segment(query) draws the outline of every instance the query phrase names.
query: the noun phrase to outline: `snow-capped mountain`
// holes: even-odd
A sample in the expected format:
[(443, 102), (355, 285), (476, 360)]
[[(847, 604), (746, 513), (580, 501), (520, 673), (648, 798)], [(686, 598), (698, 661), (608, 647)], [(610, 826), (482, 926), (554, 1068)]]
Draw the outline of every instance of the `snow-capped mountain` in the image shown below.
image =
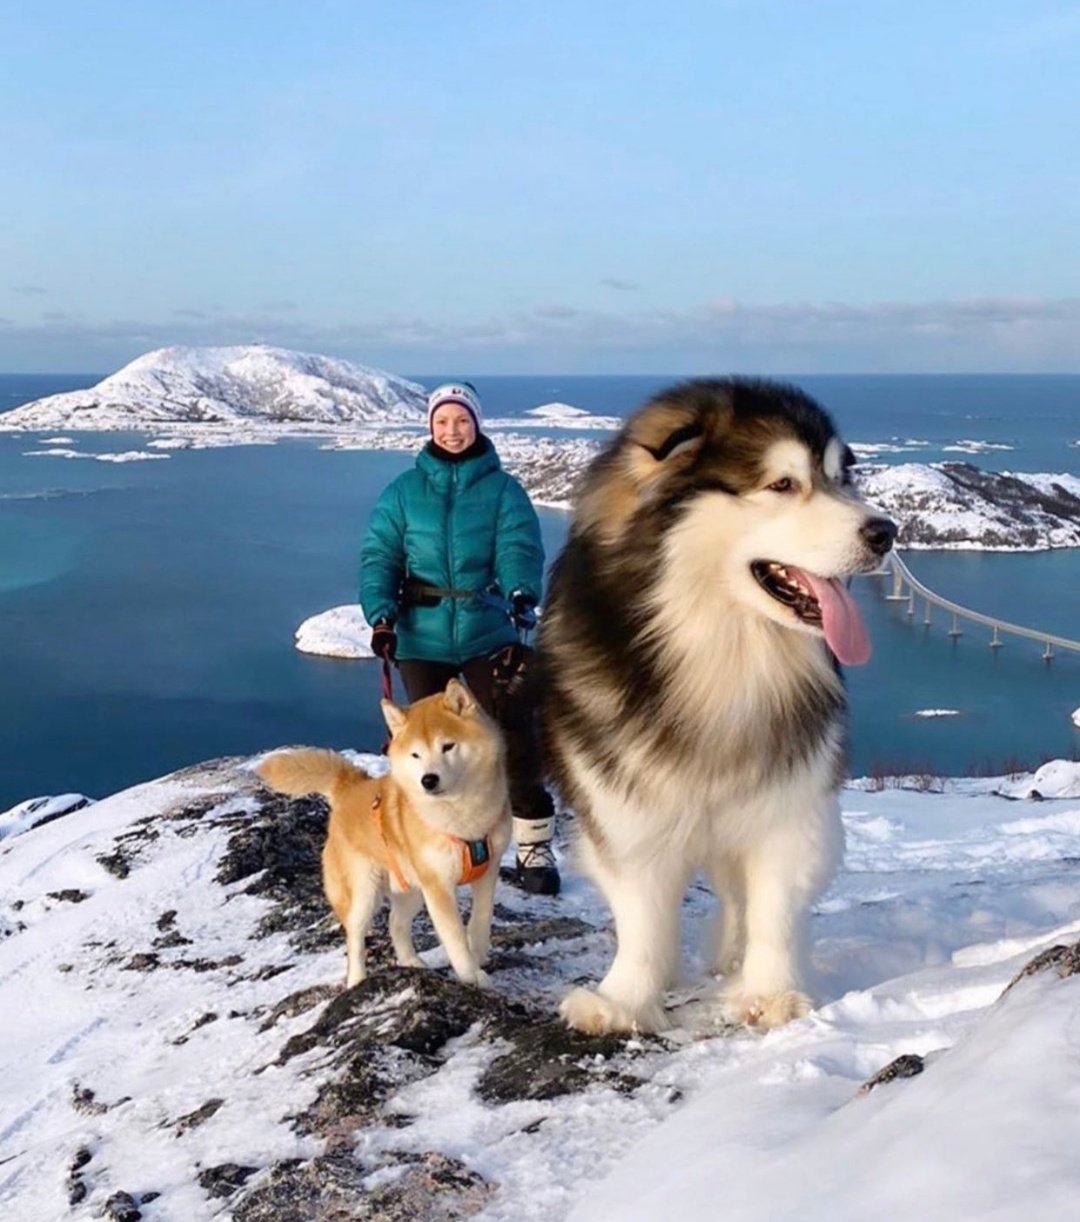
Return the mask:
[[(475, 1216), (484, 1222), (557, 1222), (561, 1219), (712, 1219), (722, 1198), (738, 1219), (1071, 1218), (1080, 1184), (1076, 1151), (1080, 1064), (1073, 1053), (1080, 1011), (1079, 804), (1080, 764), (1068, 761), (1011, 782), (1014, 801), (993, 794), (1003, 780), (942, 782), (929, 794), (869, 779), (842, 791), (848, 863), (812, 915), (822, 1004), (811, 1016), (766, 1036), (719, 1023), (699, 946), (714, 903), (703, 887), (692, 887), (685, 904), (687, 982), (670, 1037), (587, 1037), (565, 1029), (554, 1013), (571, 982), (597, 978), (611, 958), (613, 937), (608, 909), (568, 862), (558, 900), (498, 887), (490, 989), (462, 985), (439, 970), (392, 967), (384, 914), (370, 940), (371, 976), (345, 992), (342, 938), (321, 893), (318, 864), (327, 815), (321, 800), (289, 800), (264, 790), (244, 760), (217, 760), (147, 783), (35, 826), (25, 822), (0, 843), (0, 987), (4, 1001), (0, 1067), (0, 1216), (31, 1220), (65, 1219), (414, 1222)], [(432, 968), (445, 961), (428, 930), (419, 941)], [(1032, 959), (1041, 970), (1008, 987)], [(849, 1174), (852, 1148), (862, 1174)]]
[(856, 483), (864, 496), (895, 519), (900, 528), (898, 540), (900, 547), (930, 549), (1041, 550), (1080, 546), (1080, 478), (1066, 474), (1004, 473), (986, 471), (964, 461), (933, 464), (868, 465), (855, 468)]
[(23, 405), (0, 417), (0, 429), (139, 430), (171, 424), (230, 425), (255, 421), (279, 424), (423, 424), (426, 390), (417, 384), (386, 372), (330, 357), (259, 345), (223, 347), (168, 347), (145, 354), (91, 388), (51, 396)]

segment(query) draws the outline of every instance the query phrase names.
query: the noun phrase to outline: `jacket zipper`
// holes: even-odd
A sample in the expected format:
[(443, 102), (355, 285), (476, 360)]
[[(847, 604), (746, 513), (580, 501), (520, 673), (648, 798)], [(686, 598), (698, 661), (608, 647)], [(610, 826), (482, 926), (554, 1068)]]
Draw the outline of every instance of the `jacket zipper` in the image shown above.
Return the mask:
[[(455, 564), (453, 524), (459, 469), (456, 464), (451, 467), (451, 478), (448, 509), (447, 538), (450, 586), (455, 587), (456, 568)], [(460, 661), (460, 631), (457, 599), (451, 599), (450, 604), (452, 625), (451, 634), (454, 651), (454, 662)]]

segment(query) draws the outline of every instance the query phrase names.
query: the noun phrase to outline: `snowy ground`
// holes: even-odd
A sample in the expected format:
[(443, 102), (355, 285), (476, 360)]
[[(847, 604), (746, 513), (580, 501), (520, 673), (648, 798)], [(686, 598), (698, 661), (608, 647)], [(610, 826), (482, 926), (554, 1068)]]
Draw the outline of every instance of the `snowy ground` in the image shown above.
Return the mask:
[[(995, 782), (948, 782), (938, 794), (863, 782), (844, 791), (847, 866), (812, 918), (821, 1007), (808, 1018), (767, 1036), (717, 1027), (701, 975), (700, 939), (713, 902), (703, 886), (691, 891), (685, 910), (688, 1022), (669, 1039), (563, 1043), (549, 1015), (568, 984), (602, 974), (613, 950), (606, 912), (591, 888), (569, 870), (559, 900), (529, 900), (501, 887), (492, 991), (484, 996), (433, 973), (380, 971), (351, 995), (339, 994), (342, 957), (337, 934), (323, 918), (305, 828), (317, 844), (320, 811), (267, 798), (242, 762), (221, 761), (134, 789), (0, 841), (0, 996), (4, 998), (0, 1074), (0, 1216), (25, 1219), (94, 1218), (131, 1208), (147, 1219), (319, 1219), (335, 1200), (343, 1218), (624, 1219), (918, 1219), (1066, 1219), (1080, 1197), (1080, 981), (1048, 970), (1004, 989), (1038, 951), (1080, 938), (1080, 801), (1050, 795), (1074, 791), (1080, 766), (1061, 764), (1040, 777), (1012, 778), (1011, 793), (1044, 792), (1044, 801), (995, 796)], [(903, 1054), (923, 1059), (923, 1072), (859, 1093), (869, 1077)], [(396, 1017), (418, 998), (431, 1004), (404, 1027)], [(548, 1047), (522, 1076), (520, 1053)]]

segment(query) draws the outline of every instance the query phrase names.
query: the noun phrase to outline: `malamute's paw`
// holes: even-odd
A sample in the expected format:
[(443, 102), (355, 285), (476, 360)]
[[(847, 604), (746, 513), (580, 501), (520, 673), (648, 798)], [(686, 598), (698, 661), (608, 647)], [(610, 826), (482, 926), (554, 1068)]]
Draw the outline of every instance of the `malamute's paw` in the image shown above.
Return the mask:
[(418, 954), (414, 953), (409, 956), (396, 956), (396, 964), (401, 967), (422, 968), (426, 966), (424, 962)]
[(669, 1024), (660, 1003), (656, 1003), (634, 1010), (595, 991), (583, 988), (574, 988), (564, 999), (560, 1006), (560, 1015), (568, 1026), (590, 1035), (601, 1035), (616, 1032), (638, 1033), (663, 1031)]
[(805, 1017), (813, 1008), (810, 999), (801, 992), (791, 990), (770, 994), (751, 994), (740, 991), (730, 991), (724, 997), (724, 1015), (728, 1020), (761, 1030), (768, 1030), (785, 1024), (795, 1019)]

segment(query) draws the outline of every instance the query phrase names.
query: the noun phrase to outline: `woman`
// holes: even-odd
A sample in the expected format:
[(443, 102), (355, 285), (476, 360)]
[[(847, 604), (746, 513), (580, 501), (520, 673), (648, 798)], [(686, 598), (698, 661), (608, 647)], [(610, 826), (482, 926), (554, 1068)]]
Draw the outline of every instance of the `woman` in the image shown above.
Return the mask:
[(522, 486), (504, 470), (490, 441), (481, 431), (482, 412), (478, 393), (469, 382), (441, 384), (428, 398), (429, 439), (413, 467), (392, 482), (376, 502), (361, 550), (360, 601), (372, 629), (372, 649), (378, 657), (398, 664), (410, 703), (443, 689), (451, 676), (462, 675), (480, 703), (501, 724), (506, 738), (518, 884), (530, 893), (557, 895), (560, 881), (551, 844), (554, 825), (553, 804), (541, 781), (527, 652), (518, 637), (536, 624), (535, 608), (541, 595), (544, 557), (538, 518)]

